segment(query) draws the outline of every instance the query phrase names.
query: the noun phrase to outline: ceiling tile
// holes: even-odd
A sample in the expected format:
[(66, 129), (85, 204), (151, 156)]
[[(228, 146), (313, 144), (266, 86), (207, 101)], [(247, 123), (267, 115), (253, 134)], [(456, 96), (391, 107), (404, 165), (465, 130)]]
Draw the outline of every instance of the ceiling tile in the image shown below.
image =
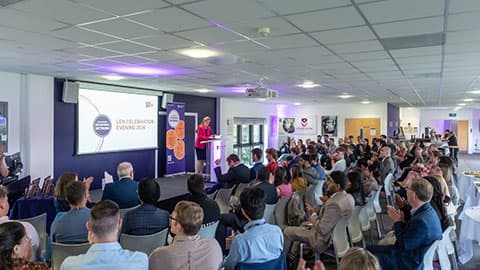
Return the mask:
[(478, 12), (467, 12), (469, 13), (451, 14), (448, 17), (448, 31), (467, 30), (469, 30), (478, 29), (477, 24), (478, 26), (478, 20), (480, 13)]
[(321, 42), (325, 44), (340, 43), (360, 41), (371, 40), (376, 38), (367, 26), (361, 26), (359, 27), (354, 27), (345, 29), (326, 31), (317, 32), (311, 34)]
[(231, 32), (215, 27), (210, 28), (181, 32), (176, 35), (195, 41), (200, 42), (204, 44), (219, 43), (231, 41), (242, 40), (243, 38)]
[(318, 43), (306, 35), (304, 34), (295, 34), (297, 35), (292, 35), (277, 37), (266, 38), (265, 40), (258, 40), (262, 43), (268, 46), (272, 49), (283, 49), (292, 48), (307, 47), (311, 47), (318, 46)]
[(141, 54), (140, 56), (155, 60), (159, 62), (166, 62), (178, 60), (183, 60), (187, 59), (186, 57), (172, 53), (164, 51), (159, 51), (161, 52), (149, 53), (145, 54)]
[(190, 47), (195, 45), (195, 43), (186, 40), (172, 35), (154, 35), (156, 36), (151, 36), (142, 38), (134, 39), (135, 43), (136, 42), (142, 43), (148, 46), (152, 46), (164, 50), (168, 49), (185, 48)]
[(480, 2), (477, 0), (462, 0), (460, 1), (450, 1), (449, 9), (449, 13), (465, 12), (478, 11), (480, 10)]
[(111, 17), (111, 15), (85, 7), (67, 0), (48, 0), (48, 3), (44, 3), (47, 1), (22, 1), (9, 6), (9, 7), (31, 13), (49, 19), (56, 19), (60, 21), (72, 24), (86, 23), (87, 22), (103, 19)]
[(48, 32), (55, 29), (66, 27), (67, 25), (54, 20), (44, 19), (26, 12), (5, 8), (0, 8), (0, 25), (6, 27), (10, 27), (26, 31), (37, 32)]
[(75, 0), (79, 3), (99, 9), (117, 15), (123, 15), (137, 12), (147, 10), (155, 9), (165, 7), (170, 5), (160, 0), (137, 0), (133, 1), (129, 0)]
[(111, 56), (117, 55), (121, 54), (118, 52), (114, 52), (107, 50), (99, 48), (91, 47), (81, 47), (83, 48), (78, 48), (72, 51), (75, 53), (86, 55), (93, 57), (97, 57), (101, 58)]
[[(363, 20), (353, 7), (346, 7), (344, 8), (340, 8), (328, 10), (309, 13), (296, 15), (287, 16), (286, 18), (305, 31), (309, 32), (312, 31), (316, 31), (332, 29), (354, 26), (365, 25)], [(340, 21), (339, 18), (343, 18)]]
[(146, 47), (141, 45), (129, 42), (124, 41), (120, 41), (118, 42), (110, 43), (102, 45), (97, 46), (97, 47), (104, 48), (117, 51), (126, 54), (132, 54), (136, 53), (149, 52), (154, 50), (154, 49), (150, 47)]
[(265, 9), (254, 0), (244, 0), (240, 1), (234, 0), (210, 0), (186, 5), (182, 7), (207, 19), (215, 21), (218, 23), (237, 22), (242, 22), (251, 19), (261, 18), (273, 16), (274, 14)]
[(429, 47), (413, 48), (408, 49), (390, 50), (390, 52), (395, 58), (404, 57), (422, 56), (429, 55), (441, 55), (442, 51), (442, 46), (433, 46)]
[(119, 62), (120, 62), (133, 65), (138, 64), (143, 64), (155, 62), (154, 61), (153, 59), (147, 59), (143, 57), (142, 58), (133, 56), (118, 56), (116, 57), (109, 57), (108, 60)]
[(67, 28), (51, 32), (53, 35), (60, 38), (73, 41), (80, 42), (87, 44), (94, 44), (98, 43), (114, 41), (118, 40), (118, 39), (104, 35), (93, 32), (83, 29), (76, 27)]
[(170, 32), (174, 32), (189, 29), (193, 29), (201, 27), (208, 26), (209, 24), (208, 22), (202, 19), (176, 7), (172, 7), (153, 11), (148, 13), (130, 16), (128, 18), (139, 22), (145, 24), (155, 27), (163, 31)]
[(324, 9), (343, 6), (351, 5), (350, 0), (324, 0), (320, 1), (316, 0), (302, 0), (301, 5), (299, 2), (288, 0), (262, 0), (262, 1), (268, 9), (273, 10), (278, 13), (283, 15), (286, 14), (302, 12), (308, 12), (312, 10)]
[(434, 18), (411, 20), (402, 22), (398, 22), (381, 24), (373, 25), (374, 29), (381, 38), (385, 38), (406, 36), (410, 36), (430, 33), (434, 33), (443, 32), (443, 17), (434, 17)]
[(383, 1), (366, 4), (359, 6), (361, 10), (367, 18), (367, 19), (371, 24), (401, 20), (405, 20), (423, 17), (434, 16), (442, 16), (444, 9), (444, 0), (424, 0), (420, 1), (416, 0), (398, 0), (394, 1)]
[(373, 60), (386, 59), (390, 58), (388, 54), (383, 50), (379, 50), (379, 51), (366, 52), (360, 53), (356, 53), (342, 54), (342, 58), (343, 57), (348, 61), (364, 61)]
[(301, 31), (294, 27), (283, 19), (276, 17), (270, 18), (255, 18), (238, 22), (232, 22), (227, 24), (228, 27), (236, 31), (252, 38), (259, 38), (263, 37), (258, 33), (258, 28), (262, 27), (266, 27), (270, 28), (270, 34), (266, 35), (269, 37), (297, 33)]
[(383, 50), (383, 48), (380, 43), (376, 40), (372, 40), (370, 41), (365, 41), (348, 43), (338, 44), (334, 44), (327, 46), (331, 49), (337, 53), (342, 54), (346, 53), (359, 52), (363, 52), (374, 51)]
[(128, 39), (145, 36), (154, 35), (160, 32), (123, 19), (116, 19), (114, 20), (110, 20), (96, 23), (87, 25), (81, 28), (89, 29), (103, 33), (114, 36)]

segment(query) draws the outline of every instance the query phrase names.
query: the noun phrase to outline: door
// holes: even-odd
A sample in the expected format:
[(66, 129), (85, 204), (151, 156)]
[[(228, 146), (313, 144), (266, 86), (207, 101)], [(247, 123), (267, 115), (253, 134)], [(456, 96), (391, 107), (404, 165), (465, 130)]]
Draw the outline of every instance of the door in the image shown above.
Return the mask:
[(463, 151), (467, 152), (468, 150), (468, 124), (468, 120), (458, 120), (457, 123), (457, 137), (459, 149), (459, 151)]
[(350, 119), (345, 119), (344, 134), (345, 137), (352, 136), (356, 137), (361, 135), (365, 138), (368, 138), (371, 145), (372, 139), (380, 136), (380, 118), (352, 118)]

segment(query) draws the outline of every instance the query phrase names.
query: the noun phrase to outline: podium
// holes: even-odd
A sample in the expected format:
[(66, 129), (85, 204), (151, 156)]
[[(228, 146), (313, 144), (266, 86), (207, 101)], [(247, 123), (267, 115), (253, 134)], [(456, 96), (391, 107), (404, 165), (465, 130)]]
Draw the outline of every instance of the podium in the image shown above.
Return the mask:
[(216, 167), (215, 162), (215, 160), (223, 158), (222, 157), (222, 151), (224, 147), (223, 142), (224, 141), (219, 138), (211, 138), (208, 140), (200, 143), (206, 144), (207, 149), (206, 150), (206, 158), (207, 156), (206, 165), (206, 170), (210, 177), (210, 182), (213, 182), (218, 183), (214, 169)]

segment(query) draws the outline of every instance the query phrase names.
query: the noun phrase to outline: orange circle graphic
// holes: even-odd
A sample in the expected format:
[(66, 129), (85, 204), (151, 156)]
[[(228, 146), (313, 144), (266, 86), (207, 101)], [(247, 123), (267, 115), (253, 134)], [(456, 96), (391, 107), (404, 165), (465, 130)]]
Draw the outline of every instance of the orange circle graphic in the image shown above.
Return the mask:
[(184, 141), (180, 140), (177, 140), (177, 141), (174, 148), (174, 155), (178, 160), (182, 160), (184, 158), (185, 154), (185, 145)]
[(176, 133), (174, 129), (171, 129), (167, 131), (166, 136), (166, 147), (169, 149), (174, 149), (176, 142), (177, 138), (176, 137)]
[(175, 129), (176, 135), (178, 139), (184, 139), (185, 135), (185, 121), (181, 120), (180, 120), (177, 125)]

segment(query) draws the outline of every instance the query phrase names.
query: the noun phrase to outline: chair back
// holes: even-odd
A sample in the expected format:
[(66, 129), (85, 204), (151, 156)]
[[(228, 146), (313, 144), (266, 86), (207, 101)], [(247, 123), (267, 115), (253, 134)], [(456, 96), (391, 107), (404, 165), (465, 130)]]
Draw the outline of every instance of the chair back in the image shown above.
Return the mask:
[(437, 240), (432, 243), (432, 244), (427, 250), (423, 258), (424, 270), (434, 270), (433, 262), (435, 253), (438, 248), (439, 244), (440, 244), (441, 240)]
[(221, 214), (222, 213), (227, 213), (229, 209), (229, 205), (230, 197), (234, 188), (235, 187), (231, 187), (231, 188), (224, 189), (224, 188), (218, 190), (218, 191), (215, 197), (215, 200), (219, 206)]
[(198, 233), (200, 237), (205, 238), (215, 238), (216, 230), (218, 226), (219, 222), (220, 221), (215, 221), (207, 224), (203, 224), (200, 229)]
[(280, 198), (277, 203), (274, 212), (275, 225), (276, 224), (282, 229), (288, 225), (287, 212), (287, 205), (289, 201), (290, 198)]
[(265, 221), (271, 224), (275, 224), (274, 213), (275, 209), (277, 204), (266, 204), (263, 218), (265, 219)]
[(362, 231), (366, 231), (370, 230), (370, 223), (369, 219), (367, 206), (362, 206), (359, 212), (359, 221), (360, 227)]
[(380, 197), (382, 186), (379, 186), (377, 190), (374, 191), (373, 199), (373, 203), (374, 209), (376, 213), (381, 213), (382, 211), (381, 205), (380, 202)]
[(119, 209), (120, 217), (123, 219), (126, 213), (130, 211), (139, 207), (141, 205), (136, 205), (136, 206), (129, 208)]
[(325, 180), (320, 180), (315, 184), (309, 185), (305, 193), (306, 200), (308, 200), (307, 202), (313, 206), (314, 207), (318, 207), (322, 205), (323, 205), (323, 203), (320, 199), (323, 195), (323, 187)]
[(287, 270), (287, 266), (285, 253), (282, 251), (279, 257), (275, 259), (268, 261), (260, 263), (253, 263), (241, 262), (236, 265), (235, 270)]
[(393, 205), (394, 204), (394, 200), (393, 183), (394, 177), (392, 173), (390, 173), (385, 177), (384, 182), (384, 186), (386, 197), (387, 204)]
[(350, 244), (348, 239), (347, 224), (350, 217), (348, 216), (343, 216), (337, 223), (334, 228), (332, 238), (336, 256), (337, 260), (345, 255), (345, 254), (350, 248)]
[(51, 244), (52, 252), (52, 270), (59, 270), (61, 265), (65, 259), (66, 258), (70, 256), (74, 256), (86, 253), (90, 246), (90, 244), (89, 243), (77, 244), (64, 244), (52, 242)]
[(453, 244), (450, 237), (450, 233), (454, 230), (454, 226), (449, 226), (451, 227), (446, 228), (444, 232), (442, 234), (442, 239), (439, 244), (437, 253), (441, 269), (451, 269), (451, 265), (450, 261), (448, 257), (450, 255), (455, 255), (455, 251)]
[(350, 236), (351, 245), (352, 245), (361, 241), (362, 241), (363, 248), (364, 246), (365, 248), (365, 243), (363, 240), (363, 234), (361, 229), (359, 217), (362, 207), (360, 206), (355, 206), (354, 210), (348, 221), (348, 229)]
[(374, 201), (374, 196), (371, 196), (366, 199), (366, 205), (365, 205), (367, 210), (369, 221), (375, 221), (376, 219), (376, 214), (373, 201)]
[(41, 246), (40, 247), (43, 255), (45, 251), (46, 247), (47, 238), (48, 238), (46, 231), (47, 221), (47, 213), (43, 213), (43, 214), (31, 218), (23, 219), (19, 220), (19, 221), (26, 222), (30, 223), (36, 230), (37, 231), (40, 238), (41, 243), (40, 241)]
[(120, 243), (123, 248), (128, 250), (144, 252), (148, 255), (155, 249), (158, 247), (164, 246), (166, 243), (168, 231), (168, 228), (166, 228), (161, 231), (150, 235), (136, 235), (120, 234)]
[(238, 184), (236, 188), (235, 193), (234, 195), (239, 198), (242, 191), (246, 189), (246, 188), (250, 186), (250, 183), (241, 183), (239, 184)]

